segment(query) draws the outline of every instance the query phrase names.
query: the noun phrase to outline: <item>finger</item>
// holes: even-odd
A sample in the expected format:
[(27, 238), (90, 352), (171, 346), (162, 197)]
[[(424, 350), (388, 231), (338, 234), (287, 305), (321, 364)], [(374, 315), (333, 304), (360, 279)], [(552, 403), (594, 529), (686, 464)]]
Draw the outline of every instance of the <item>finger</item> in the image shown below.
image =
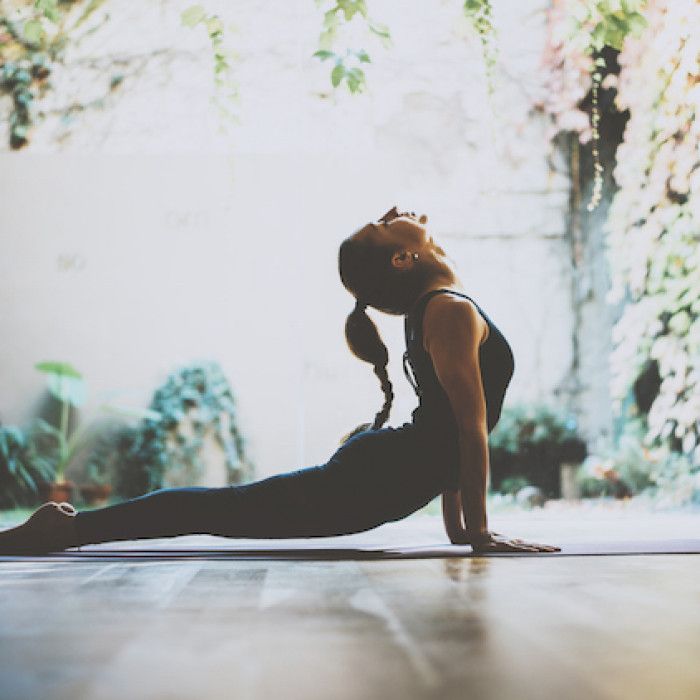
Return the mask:
[(510, 541), (504, 541), (500, 542), (495, 542), (489, 543), (488, 548), (490, 551), (499, 552), (512, 552), (535, 551), (533, 548)]
[(529, 543), (523, 542), (519, 542), (511, 541), (506, 545), (514, 551), (538, 551), (536, 547)]
[(538, 543), (531, 543), (535, 546), (545, 549), (551, 550), (552, 549), (559, 549), (557, 546), (553, 545)]

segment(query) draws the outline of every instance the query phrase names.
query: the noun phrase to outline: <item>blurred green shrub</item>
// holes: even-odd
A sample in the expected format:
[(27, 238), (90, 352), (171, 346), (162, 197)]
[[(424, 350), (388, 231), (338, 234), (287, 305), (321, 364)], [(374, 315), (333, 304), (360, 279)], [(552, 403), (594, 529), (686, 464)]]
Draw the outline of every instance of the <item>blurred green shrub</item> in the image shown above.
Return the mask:
[(511, 477), (506, 477), (501, 481), (499, 491), (503, 494), (515, 495), (523, 488), (531, 484), (525, 477), (519, 476), (513, 476)]
[(547, 497), (558, 497), (560, 493), (560, 464), (565, 463), (580, 463), (587, 454), (586, 444), (578, 435), (576, 417), (543, 403), (521, 403), (504, 408), (499, 421), (489, 437), (491, 484), (493, 490), (503, 492), (510, 482), (505, 481), (519, 476), (529, 484), (539, 487)]
[(28, 436), (21, 428), (14, 426), (0, 426), (0, 508), (10, 508), (33, 505), (38, 501), (38, 483), (45, 481), (53, 481), (54, 472), (50, 461), (43, 459), (35, 451)]
[(224, 452), (229, 483), (241, 483), (252, 478), (254, 468), (245, 455), (245, 442), (238, 426), (238, 417), (232, 389), (218, 363), (210, 362), (184, 367), (171, 374), (154, 395), (149, 408), (154, 416), (145, 418), (135, 427), (124, 428), (117, 434), (114, 443), (118, 463), (115, 471), (116, 491), (126, 497), (133, 497), (162, 487), (168, 469), (179, 469), (195, 477), (203, 473), (205, 467), (201, 454), (206, 434), (213, 435)]

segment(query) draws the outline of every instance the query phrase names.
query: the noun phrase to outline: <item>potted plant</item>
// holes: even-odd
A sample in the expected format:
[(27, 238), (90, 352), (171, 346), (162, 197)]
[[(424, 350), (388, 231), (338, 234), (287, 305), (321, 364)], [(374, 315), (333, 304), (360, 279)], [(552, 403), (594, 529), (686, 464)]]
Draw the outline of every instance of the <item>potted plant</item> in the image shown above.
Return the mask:
[(86, 476), (89, 482), (80, 484), (79, 490), (82, 501), (87, 505), (99, 505), (104, 504), (112, 493), (112, 486), (98, 463), (91, 461), (87, 466)]
[[(108, 478), (106, 466), (112, 459), (114, 445), (105, 434), (110, 432), (100, 425), (91, 424), (81, 428), (71, 427), (71, 411), (85, 403), (86, 384), (81, 374), (67, 362), (41, 362), (34, 366), (45, 375), (50, 395), (58, 402), (59, 416), (53, 423), (38, 417), (26, 432), (18, 428), (0, 426), (0, 486), (5, 494), (9, 492), (5, 484), (16, 482), (20, 489), (29, 488), (35, 499), (37, 493), (43, 501), (71, 501), (77, 486), (66, 478), (66, 470), (75, 461), (79, 452), (87, 455), (86, 472), (87, 482), (77, 487), (85, 504), (103, 503), (111, 494), (112, 488)], [(99, 407), (122, 417), (146, 419), (157, 422), (162, 418), (157, 411), (108, 403)], [(125, 429), (121, 425), (116, 433), (120, 434)]]
[(34, 367), (46, 375), (48, 391), (59, 403), (60, 412), (58, 426), (51, 425), (48, 421), (41, 419), (36, 420), (31, 437), (32, 448), (36, 455), (48, 460), (52, 466), (53, 478), (39, 483), (39, 492), (42, 500), (59, 501), (71, 501), (75, 485), (65, 478), (65, 470), (73, 458), (85, 432), (76, 430), (71, 433), (69, 424), (72, 410), (81, 406), (85, 400), (86, 388), (82, 375), (69, 363), (61, 362), (41, 362)]

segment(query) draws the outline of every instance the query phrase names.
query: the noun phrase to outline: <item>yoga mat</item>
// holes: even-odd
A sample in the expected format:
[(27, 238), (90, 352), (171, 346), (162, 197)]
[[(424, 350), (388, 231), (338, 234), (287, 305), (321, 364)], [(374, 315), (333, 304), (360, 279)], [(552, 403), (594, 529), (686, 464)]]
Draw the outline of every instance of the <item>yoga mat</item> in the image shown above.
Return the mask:
[(560, 552), (532, 552), (474, 553), (469, 546), (438, 545), (398, 546), (385, 547), (377, 546), (346, 547), (313, 545), (305, 546), (291, 546), (284, 544), (266, 543), (195, 546), (189, 543), (185, 546), (142, 544), (136, 541), (125, 544), (90, 545), (77, 549), (44, 555), (0, 556), (0, 561), (57, 560), (65, 561), (84, 560), (284, 560), (312, 561), (420, 559), (430, 558), (512, 557), (610, 556), (676, 554), (700, 554), (700, 539), (670, 539), (672, 540), (572, 542), (568, 543), (547, 542), (562, 547)]

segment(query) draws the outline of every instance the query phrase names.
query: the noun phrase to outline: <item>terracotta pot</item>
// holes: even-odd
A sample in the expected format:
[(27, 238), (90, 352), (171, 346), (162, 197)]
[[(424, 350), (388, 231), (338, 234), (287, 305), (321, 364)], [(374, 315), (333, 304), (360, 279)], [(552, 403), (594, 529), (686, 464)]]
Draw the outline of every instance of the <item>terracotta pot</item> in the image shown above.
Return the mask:
[(97, 505), (105, 502), (112, 492), (112, 486), (109, 484), (84, 484), (79, 487), (81, 497), (84, 503), (88, 505)]
[(72, 501), (75, 484), (70, 481), (61, 481), (63, 482), (39, 483), (38, 488), (40, 497), (43, 502), (50, 501), (54, 501), (58, 503)]

